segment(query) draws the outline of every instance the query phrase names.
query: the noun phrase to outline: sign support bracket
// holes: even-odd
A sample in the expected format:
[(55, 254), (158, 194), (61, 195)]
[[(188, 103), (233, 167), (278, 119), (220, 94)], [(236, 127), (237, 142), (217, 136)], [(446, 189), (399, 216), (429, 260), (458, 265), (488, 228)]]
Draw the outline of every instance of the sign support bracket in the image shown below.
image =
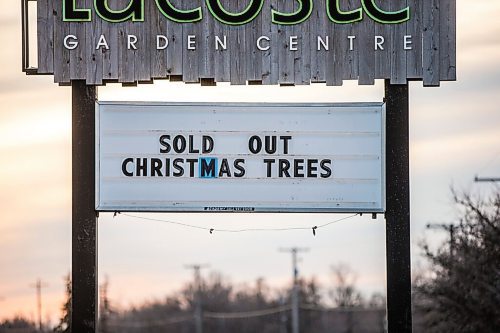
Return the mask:
[(412, 333), (411, 292), (410, 211), (409, 151), (409, 84), (399, 85), (392, 85), (389, 80), (385, 80), (386, 117), (386, 231), (387, 298), (388, 333)]
[(82, 333), (96, 333), (97, 311), (97, 215), (95, 209), (95, 104), (97, 97), (97, 88), (93, 86), (87, 86), (84, 80), (72, 81), (72, 296), (71, 331)]

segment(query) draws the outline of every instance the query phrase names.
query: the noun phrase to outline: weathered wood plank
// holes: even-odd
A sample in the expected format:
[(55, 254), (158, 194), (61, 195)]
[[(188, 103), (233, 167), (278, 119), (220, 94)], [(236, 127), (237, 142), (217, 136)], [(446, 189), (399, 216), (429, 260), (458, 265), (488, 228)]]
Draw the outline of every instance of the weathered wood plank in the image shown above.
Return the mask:
[[(234, 85), (246, 85), (246, 63), (248, 55), (246, 53), (245, 42), (246, 44), (245, 27), (243, 26), (229, 26), (229, 39), (231, 47), (230, 71), (230, 82)], [(229, 11), (234, 13), (243, 11), (246, 7), (246, 3), (239, 1), (232, 1), (228, 7), (227, 7)]]
[[(299, 25), (293, 25), (293, 31), (295, 36), (298, 36), (298, 51), (295, 51), (294, 57), (295, 63), (294, 62), (295, 78), (295, 84), (300, 85), (309, 85), (311, 81), (311, 50), (310, 46), (311, 32), (311, 18), (310, 18)], [(300, 9), (298, 4), (296, 1), (295, 6), (295, 10)]]
[[(391, 25), (377, 23), (376, 21), (375, 26), (375, 34), (376, 36), (373, 42), (373, 47), (375, 54), (375, 79), (390, 79), (391, 75), (391, 54), (390, 50), (391, 40)], [(381, 1), (377, 3), (380, 8), (385, 11), (390, 11), (391, 7), (390, 5), (390, 1)], [(377, 47), (376, 42), (382, 40), (385, 42), (379, 47)]]
[[(274, 85), (279, 83), (280, 77), (280, 68), (279, 64), (280, 58), (279, 56), (280, 52), (280, 39), (279, 35), (280, 33), (280, 29), (278, 25), (270, 23), (270, 27), (271, 35), (270, 33), (271, 41), (271, 67), (270, 84)], [(270, 0), (271, 4), (271, 9), (278, 10), (278, 3), (281, 1), (275, 0)], [(269, 13), (269, 20), (271, 20), (271, 17)]]
[[(391, 84), (407, 84), (407, 79), (406, 75), (407, 71), (407, 57), (406, 52), (404, 49), (404, 37), (407, 31), (407, 23), (401, 23), (393, 25), (392, 30), (391, 42), (390, 46), (391, 54), (391, 79), (390, 77)], [(391, 10), (395, 12), (407, 7), (407, 0), (391, 0)]]
[(256, 41), (262, 34), (262, 15), (258, 15), (251, 24), (247, 24), (245, 27), (246, 50), (247, 58), (246, 64), (247, 70), (246, 76), (248, 81), (258, 81), (262, 80), (262, 55), (256, 46)]
[[(342, 80), (358, 79), (358, 62), (359, 58), (351, 47), (351, 40), (353, 44), (357, 41), (351, 37), (356, 37), (356, 28), (359, 24), (359, 22), (355, 23), (349, 24), (334, 24), (333, 32), (334, 38), (333, 42), (334, 46), (334, 76), (333, 80), (327, 77), (327, 84), (342, 85)], [(356, 2), (355, 0), (340, 0), (340, 7), (342, 11), (351, 11), (360, 8), (360, 1)], [(328, 76), (331, 76), (331, 71), (328, 71)]]
[[(290, 37), (294, 35), (294, 31), (293, 26), (285, 25), (278, 25), (279, 47), (279, 84), (286, 85), (295, 84), (295, 72), (294, 68), (295, 62), (295, 51), (290, 51)], [(294, 1), (288, 0), (286, 1), (278, 1), (278, 10), (283, 13), (292, 13), (294, 10)]]
[[(135, 55), (139, 58), (136, 58), (136, 78), (138, 82), (151, 83), (152, 75), (152, 66), (153, 66), (151, 54), (156, 52), (156, 35), (157, 31), (154, 22), (154, 17), (151, 15), (145, 15), (144, 21), (142, 24), (138, 23), (138, 43), (139, 52)], [(152, 11), (156, 6), (155, 1), (145, 1), (145, 12), (147, 13)]]
[[(357, 37), (355, 43), (355, 47), (359, 55), (359, 76), (358, 83), (361, 85), (373, 85), (375, 82), (375, 51), (373, 46), (375, 35), (375, 22), (367, 17), (365, 14), (365, 18), (362, 22), (358, 23), (359, 27)], [(364, 50), (361, 53), (360, 50)]]
[[(86, 52), (87, 52), (86, 44), (91, 45), (93, 44), (88, 44), (88, 40), (86, 32), (90, 23), (70, 22), (70, 33), (78, 38), (79, 46), (73, 50), (70, 51), (70, 76), (71, 80), (82, 80), (86, 78), (88, 60)], [(75, 3), (77, 3), (78, 8), (87, 8), (90, 3), (90, 0), (79, 0)], [(97, 20), (92, 21), (96, 22)]]
[[(152, 22), (153, 18), (149, 15), (145, 15), (144, 22), (141, 23), (137, 22), (132, 23), (136, 26), (137, 35), (138, 39), (137, 44), (138, 49), (135, 53), (135, 81), (149, 83), (152, 77), (152, 73), (151, 68), (152, 66), (150, 53), (155, 53), (156, 36), (155, 36)], [(153, 6), (156, 7), (154, 1), (144, 1), (145, 13), (152, 11), (149, 8)]]
[(407, 77), (410, 79), (421, 79), (423, 70), (422, 69), (422, 40), (423, 14), (422, 16), (423, 1), (419, 0), (408, 0), (408, 4), (410, 8), (411, 14), (411, 19), (407, 25), (407, 34), (411, 36), (412, 45), (412, 50), (407, 50)]
[(247, 61), (244, 50), (245, 50), (245, 38), (244, 27), (238, 26), (239, 27), (232, 26), (230, 29), (231, 53), (230, 66), (231, 71), (230, 76), (231, 76), (230, 80), (231, 84), (236, 85), (246, 85), (246, 61)]
[(333, 38), (336, 36), (337, 30), (345, 29), (345, 26), (341, 26), (329, 21), (328, 22), (326, 33), (327, 38), (325, 40), (328, 44), (328, 51), (325, 52), (325, 80), (327, 86), (341, 86), (343, 83), (343, 70), (341, 66), (340, 62), (342, 58), (342, 51), (339, 46), (339, 42), (338, 38)]
[(322, 82), (326, 82), (326, 59), (329, 52), (325, 49), (322, 43), (318, 51), (318, 37), (321, 37), (324, 42), (329, 41), (331, 36), (328, 32), (329, 31), (328, 27), (332, 24), (327, 17), (326, 12), (326, 1), (319, 1), (314, 3), (315, 6), (311, 15), (309, 44), (310, 50), (310, 54), (311, 82), (319, 83)]
[[(170, 45), (167, 46), (167, 49), (162, 49), (165, 43), (169, 44), (165, 21), (161, 19), (163, 16), (160, 11), (157, 10), (155, 4), (154, 6), (154, 1), (150, 1), (151, 5), (148, 6), (149, 14), (147, 14), (151, 17), (150, 24), (151, 33), (152, 37), (150, 41), (150, 48), (151, 74), (152, 78), (164, 78), (168, 76), (167, 69), (167, 50)], [(164, 41), (163, 37), (158, 40), (158, 36), (164, 36), (167, 38), (167, 42)], [(159, 50), (157, 46), (162, 47)], [(161, 45), (156, 45), (159, 43)]]
[[(102, 77), (103, 79), (103, 53), (105, 49), (104, 47), (97, 48), (98, 43), (102, 32), (102, 25), (108, 24), (101, 20), (93, 20), (92, 22), (86, 23), (86, 28), (85, 32), (86, 36), (85, 41), (87, 47), (83, 50), (86, 50), (86, 54), (82, 55), (87, 58), (86, 75), (85, 73), (87, 85), (99, 85), (103, 84)], [(93, 0), (86, 0), (90, 3), (84, 8), (90, 8), (90, 4)]]
[(204, 79), (209, 78), (215, 78), (215, 72), (214, 68), (215, 64), (215, 56), (214, 52), (215, 44), (215, 36), (214, 32), (215, 20), (212, 15), (205, 15), (203, 20), (200, 24), (199, 46), (201, 50), (199, 60), (199, 77)]
[[(182, 69), (183, 81), (189, 83), (195, 83), (199, 82), (199, 58), (204, 51), (200, 49), (200, 38), (204, 38), (201, 35), (201, 22), (195, 22), (197, 23), (182, 24), (182, 29), (183, 33), (182, 35), (184, 52), (183, 50), (183, 60)], [(199, 1), (195, 0), (186, 0), (182, 1), (184, 10), (196, 8), (199, 4)]]
[(440, 67), (440, 80), (443, 81), (456, 80), (456, 0), (441, 0), (440, 7)]
[(128, 43), (129, 35), (137, 35), (136, 29), (136, 25), (129, 23), (120, 23), (116, 25), (118, 26), (120, 50), (121, 57), (120, 70), (120, 82), (125, 83), (136, 83), (135, 74), (135, 51), (131, 46), (129, 50)]
[[(344, 71), (343, 75), (344, 79), (353, 80), (358, 80), (359, 74), (359, 52), (355, 51), (354, 48), (351, 48), (350, 36), (354, 36), (359, 39), (359, 32), (360, 22), (357, 22), (346, 26), (350, 29), (346, 29), (347, 35), (340, 38), (342, 44), (343, 42), (342, 48), (345, 54), (344, 58), (346, 62), (345, 66), (343, 67)], [(353, 10), (361, 7), (361, 0), (349, 0), (348, 5), (348, 10)]]
[(54, 29), (53, 8), (54, 2), (49, 0), (39, 0), (37, 4), (37, 38), (39, 47), (38, 48), (38, 73), (43, 74), (52, 74), (54, 71)]
[[(230, 35), (228, 27), (225, 25), (215, 23), (214, 30), (215, 35), (219, 37), (218, 47), (214, 50), (215, 76), (215, 82), (230, 82), (230, 67), (231, 47), (229, 39)], [(229, 5), (229, 0), (220, 1), (225, 7)], [(213, 45), (215, 48), (215, 41), (213, 41)], [(223, 48), (225, 44), (226, 48)]]
[[(109, 49), (102, 49), (102, 65), (103, 81), (117, 80), (119, 76), (118, 67), (120, 51), (119, 50), (120, 46), (118, 40), (118, 26), (115, 24), (109, 24), (102, 22), (102, 34), (104, 35), (109, 46)], [(119, 0), (108, 0), (109, 8), (115, 9), (119, 8)]]
[(58, 45), (54, 51), (54, 81), (57, 83), (70, 83), (70, 51), (66, 49), (63, 45), (64, 38), (70, 33), (70, 25), (63, 22), (62, 15), (62, 2), (55, 2), (54, 5), (54, 45)]
[(424, 24), (423, 43), (423, 76), (424, 86), (439, 86), (440, 72), (439, 66), (440, 62), (440, 28), (439, 24), (440, 16), (440, 0), (427, 0), (423, 5)]
[[(261, 53), (262, 69), (262, 83), (267, 85), (271, 84), (271, 76), (272, 70), (271, 66), (272, 60), (272, 53), (275, 53), (270, 47), (268, 50), (260, 51), (262, 50), (257, 51)], [(271, 36), (271, 15), (272, 1), (265, 1), (261, 15), (261, 29), (263, 36), (267, 37)], [(266, 41), (263, 45), (263, 47), (269, 46), (272, 44)]]
[[(183, 71), (183, 63), (185, 48), (185, 41), (183, 37), (183, 24), (172, 21), (161, 15), (160, 19), (162, 22), (162, 26), (164, 26), (169, 40), (169, 45), (166, 51), (167, 55), (166, 62), (167, 60), (167, 74), (177, 76), (182, 75)], [(187, 9), (184, 1), (180, 0), (170, 1), (176, 8)]]

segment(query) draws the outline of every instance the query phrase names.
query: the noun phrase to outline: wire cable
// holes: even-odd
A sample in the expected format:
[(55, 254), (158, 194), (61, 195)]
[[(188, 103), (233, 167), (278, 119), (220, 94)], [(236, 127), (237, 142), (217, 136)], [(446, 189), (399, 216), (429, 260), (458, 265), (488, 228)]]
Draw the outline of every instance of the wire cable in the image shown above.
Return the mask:
[(138, 329), (142, 328), (164, 326), (178, 324), (190, 321), (194, 318), (192, 314), (186, 314), (188, 315), (183, 315), (175, 317), (171, 317), (166, 319), (142, 321), (134, 320), (125, 320), (118, 322), (114, 322), (107, 324), (111, 327), (122, 328), (120, 327), (138, 328)]
[(500, 156), (500, 150), (495, 153), (494, 153), (492, 158), (491, 158), (479, 169), (479, 173), (482, 173), (487, 168), (491, 166)]
[(383, 308), (373, 308), (351, 307), (343, 307), (331, 308), (311, 305), (309, 304), (302, 304), (301, 306), (300, 304), (300, 309), (308, 311), (327, 312), (347, 313), (352, 312), (384, 312), (387, 311)]
[(229, 312), (225, 313), (213, 312), (203, 312), (203, 316), (207, 318), (218, 319), (243, 319), (259, 317), (271, 315), (289, 311), (291, 310), (291, 306), (283, 306), (279, 307), (269, 309), (241, 312)]
[(308, 230), (312, 230), (314, 236), (316, 234), (316, 230), (320, 229), (325, 228), (333, 224), (353, 218), (361, 214), (358, 213), (319, 225), (310, 227), (294, 227), (272, 228), (253, 228), (231, 229), (223, 229), (207, 227), (200, 226), (186, 223), (169, 220), (139, 216), (126, 213), (119, 213), (122, 215), (131, 218), (149, 221), (165, 223), (183, 227), (195, 229), (209, 231), (211, 235), (215, 232), (222, 233), (232, 233), (255, 232), (280, 232), (285, 231)]

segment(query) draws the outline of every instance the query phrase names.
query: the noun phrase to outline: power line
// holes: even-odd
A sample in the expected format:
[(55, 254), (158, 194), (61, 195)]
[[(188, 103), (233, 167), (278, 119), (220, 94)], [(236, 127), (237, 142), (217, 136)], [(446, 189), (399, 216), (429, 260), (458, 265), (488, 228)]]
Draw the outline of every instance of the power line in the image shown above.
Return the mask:
[(372, 312), (381, 311), (385, 312), (387, 310), (384, 308), (378, 308), (374, 307), (374, 308), (352, 307), (344, 307), (330, 308), (318, 306), (316, 306), (308, 304), (301, 304), (300, 307), (301, 310), (314, 311), (319, 312), (342, 313), (366, 312)]
[[(277, 314), (291, 310), (291, 306), (287, 305), (278, 307), (259, 310), (236, 312), (203, 312), (203, 318), (214, 319), (247, 319), (267, 316)], [(142, 328), (154, 326), (164, 326), (192, 321), (192, 314), (187, 314), (185, 315), (180, 315), (161, 320), (145, 321), (133, 320), (135, 321), (124, 321), (112, 323), (109, 324), (110, 327), (125, 327)]]
[(280, 313), (291, 310), (291, 308), (288, 304), (287, 306), (282, 306), (274, 308), (259, 310), (240, 312), (228, 312), (224, 313), (214, 312), (205, 312), (203, 316), (207, 318), (218, 319), (246, 319), (258, 317), (267, 316)]
[(493, 154), (493, 157), (489, 160), (480, 168), (479, 172), (480, 172), (484, 171), (487, 167), (491, 166), (500, 156), (500, 150), (497, 151), (497, 152)]
[(184, 322), (188, 322), (192, 320), (192, 314), (188, 314), (183, 316), (172, 317), (168, 319), (159, 320), (137, 321), (127, 321), (127, 320), (119, 322), (110, 323), (109, 325), (110, 327), (121, 328), (121, 327), (126, 328), (140, 328), (153, 327), (164, 326), (182, 323)]
[[(474, 182), (479, 183), (493, 183), (500, 182), (500, 177), (479, 177), (477, 174), (474, 179)], [(492, 165), (495, 160), (500, 157), (500, 150), (499, 149), (493, 156), (479, 171), (481, 174), (488, 166)]]

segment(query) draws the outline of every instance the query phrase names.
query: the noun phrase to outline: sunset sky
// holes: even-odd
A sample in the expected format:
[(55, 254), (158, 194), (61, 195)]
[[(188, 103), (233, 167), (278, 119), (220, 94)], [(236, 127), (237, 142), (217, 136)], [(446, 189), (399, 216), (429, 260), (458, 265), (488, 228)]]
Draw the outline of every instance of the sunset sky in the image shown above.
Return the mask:
[[(55, 85), (51, 76), (26, 77), (21, 71), (21, 29), (19, 0), (1, 0), (0, 5), (0, 165), (0, 320), (19, 314), (32, 318), (36, 315), (35, 290), (30, 286), (39, 277), (48, 285), (43, 291), (44, 317), (55, 322), (64, 297), (63, 278), (71, 269), (71, 88)], [(184, 268), (185, 264), (201, 263), (210, 265), (209, 271), (219, 271), (236, 284), (253, 283), (257, 277), (264, 277), (272, 287), (282, 288), (291, 282), (291, 257), (277, 248), (294, 246), (307, 247), (311, 250), (301, 256), (300, 275), (307, 277), (316, 277), (325, 289), (331, 286), (330, 265), (342, 262), (349, 264), (358, 275), (358, 287), (367, 294), (376, 291), (385, 293), (385, 225), (381, 216), (374, 222), (369, 216), (357, 217), (320, 230), (315, 238), (309, 231), (227, 234), (213, 234), (158, 222), (148, 222), (129, 217), (102, 214), (99, 223), (99, 281), (109, 276), (111, 301), (118, 308), (162, 297), (177, 290), (192, 278), (192, 272)], [(440, 88), (423, 88), (421, 83), (412, 83), (410, 91), (412, 241), (414, 272), (426, 267), (420, 258), (419, 242), (426, 236), (439, 240), (444, 236), (424, 231), (428, 222), (451, 222), (456, 215), (451, 203), (450, 186), (487, 193), (493, 186), (473, 184), (474, 175), (500, 177), (500, 2), (496, 0), (469, 1), (458, 0), (458, 19), (457, 82), (443, 83)], [(182, 101), (339, 102), (382, 101), (383, 82), (371, 87), (358, 87), (356, 82), (346, 82), (342, 88), (317, 85), (305, 87), (231, 87), (227, 85), (208, 87), (178, 83), (159, 82), (152, 85), (129, 88), (113, 85), (98, 89), (101, 100)], [(335, 215), (281, 214), (247, 215), (148, 214), (143, 216), (213, 227), (252, 227), (311, 226), (335, 220), (343, 216)]]

